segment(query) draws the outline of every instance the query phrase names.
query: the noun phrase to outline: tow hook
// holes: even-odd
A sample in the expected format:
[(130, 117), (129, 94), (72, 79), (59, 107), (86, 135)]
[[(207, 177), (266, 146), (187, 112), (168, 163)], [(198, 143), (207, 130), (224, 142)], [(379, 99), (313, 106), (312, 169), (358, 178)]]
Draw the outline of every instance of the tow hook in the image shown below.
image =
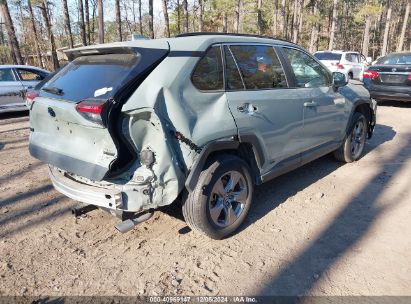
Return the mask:
[(133, 218), (125, 220), (119, 224), (115, 225), (115, 227), (119, 232), (124, 233), (125, 233), (133, 229), (135, 226), (148, 220), (153, 216), (154, 212), (154, 210), (150, 210), (150, 211), (140, 214), (137, 216)]
[(75, 217), (78, 217), (89, 212), (93, 210), (98, 209), (98, 207), (94, 205), (81, 204), (81, 205), (76, 206), (71, 209), (72, 213)]

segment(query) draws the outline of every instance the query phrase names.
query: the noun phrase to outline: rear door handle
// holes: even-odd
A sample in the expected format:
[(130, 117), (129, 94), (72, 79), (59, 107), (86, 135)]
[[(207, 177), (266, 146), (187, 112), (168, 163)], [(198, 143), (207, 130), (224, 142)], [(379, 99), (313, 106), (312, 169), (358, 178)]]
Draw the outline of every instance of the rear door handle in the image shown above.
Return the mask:
[(304, 103), (304, 107), (314, 107), (318, 106), (318, 103), (314, 101), (310, 101), (312, 102), (306, 102)]

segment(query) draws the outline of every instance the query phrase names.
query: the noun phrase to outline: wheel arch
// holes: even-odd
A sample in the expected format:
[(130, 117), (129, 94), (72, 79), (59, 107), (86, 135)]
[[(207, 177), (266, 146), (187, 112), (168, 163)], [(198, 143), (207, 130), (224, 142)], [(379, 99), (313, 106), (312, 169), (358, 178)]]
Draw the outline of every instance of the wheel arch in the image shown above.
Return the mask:
[(233, 139), (225, 140), (219, 140), (211, 142), (204, 147), (197, 158), (194, 162), (185, 183), (186, 189), (191, 192), (195, 187), (201, 172), (209, 163), (210, 159), (214, 159), (223, 154), (229, 154), (237, 156), (246, 162), (250, 168), (254, 184), (260, 184), (261, 182), (260, 169), (264, 161), (263, 151), (256, 137), (247, 135), (241, 141), (234, 135)]
[(353, 110), (352, 110), (350, 118), (349, 123), (347, 126), (346, 132), (348, 132), (348, 130), (351, 126), (354, 113), (358, 112), (364, 115), (366, 118), (368, 122), (368, 138), (371, 138), (373, 133), (374, 128), (376, 123), (376, 116), (374, 111), (370, 103), (370, 101), (366, 100), (358, 100), (358, 101), (354, 103)]

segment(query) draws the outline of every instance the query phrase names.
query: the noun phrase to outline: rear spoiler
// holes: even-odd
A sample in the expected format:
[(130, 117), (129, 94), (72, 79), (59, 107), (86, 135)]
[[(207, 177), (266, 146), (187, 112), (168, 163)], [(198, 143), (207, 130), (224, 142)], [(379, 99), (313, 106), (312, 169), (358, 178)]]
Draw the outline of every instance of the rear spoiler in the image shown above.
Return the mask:
[(169, 52), (170, 48), (168, 41), (160, 39), (156, 39), (152, 40), (144, 40), (121, 42), (117, 42), (105, 44), (86, 46), (70, 49), (64, 51), (69, 61), (71, 61), (76, 58), (80, 56), (94, 55), (103, 54), (115, 54), (134, 53), (138, 50), (145, 49), (156, 49), (163, 50)]
[(71, 61), (78, 57), (83, 56), (91, 55), (108, 54), (132, 54), (137, 52), (137, 48), (133, 47), (107, 47), (101, 48), (81, 48), (71, 49), (63, 52), (66, 54), (66, 55), (69, 61)]

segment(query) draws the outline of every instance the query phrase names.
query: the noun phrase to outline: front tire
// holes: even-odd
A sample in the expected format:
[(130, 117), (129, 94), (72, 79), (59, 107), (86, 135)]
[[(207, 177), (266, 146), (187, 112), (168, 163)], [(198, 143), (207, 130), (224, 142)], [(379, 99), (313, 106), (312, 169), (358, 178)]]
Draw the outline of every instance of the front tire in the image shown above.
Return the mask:
[(209, 166), (201, 172), (196, 186), (192, 192), (188, 193), (184, 200), (182, 209), (184, 217), (188, 225), (191, 229), (202, 233), (214, 239), (221, 239), (227, 237), (237, 230), (247, 216), (252, 201), (253, 187), (253, 181), (251, 176), (249, 167), (245, 161), (238, 157), (230, 155), (222, 155), (212, 161)]
[(334, 153), (335, 159), (348, 163), (358, 160), (362, 155), (364, 150), (367, 133), (368, 122), (365, 116), (361, 113), (355, 112), (353, 116), (352, 123), (348, 131), (343, 143)]

